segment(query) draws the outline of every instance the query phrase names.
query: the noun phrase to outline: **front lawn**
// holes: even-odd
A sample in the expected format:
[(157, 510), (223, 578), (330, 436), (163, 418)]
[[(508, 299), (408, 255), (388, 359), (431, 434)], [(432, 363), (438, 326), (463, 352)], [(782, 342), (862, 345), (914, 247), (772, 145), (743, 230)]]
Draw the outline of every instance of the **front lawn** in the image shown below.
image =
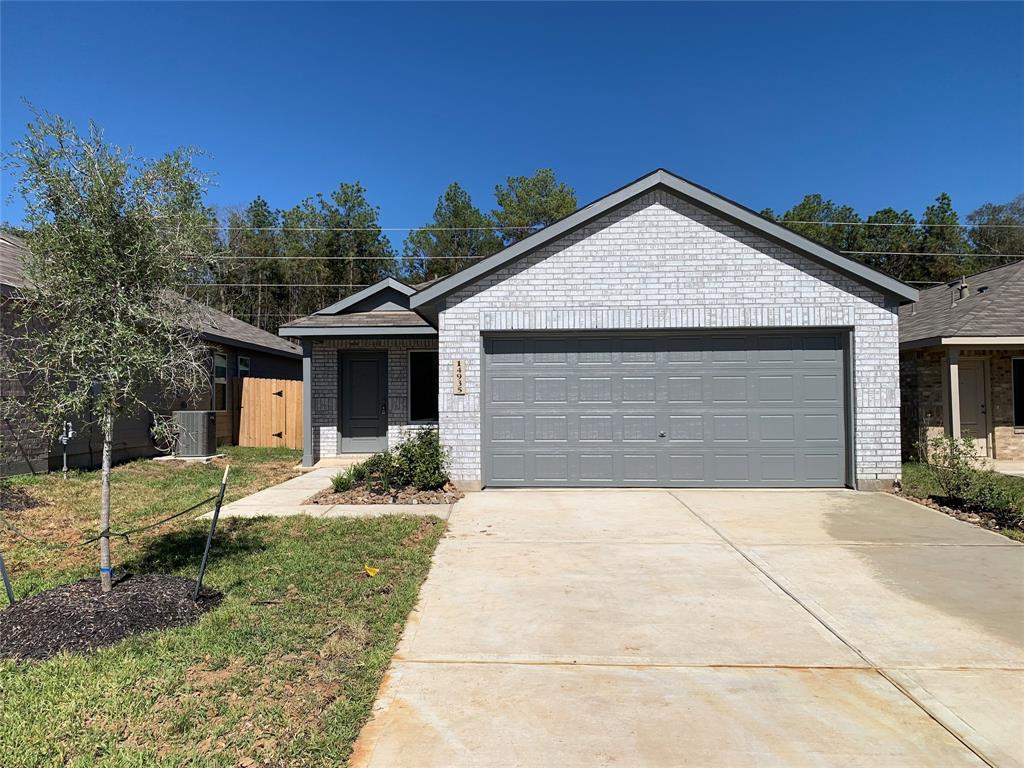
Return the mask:
[[(0, 765), (10, 768), (25, 766), (338, 765), (345, 761), (369, 710), (444, 526), (437, 518), (388, 517), (365, 519), (225, 519), (219, 526), (206, 583), (224, 593), (224, 601), (193, 625), (135, 637), (86, 656), (59, 656), (41, 663), (0, 662)], [(114, 530), (167, 515), (214, 492), (222, 469), (135, 461), (114, 471)], [(94, 473), (82, 473), (64, 481), (58, 476), (16, 479), (15, 484), (45, 496), (53, 504), (11, 515), (25, 533), (52, 541), (74, 541), (95, 528), (91, 496), (98, 480)], [(205, 539), (206, 523), (187, 517), (125, 543), (114, 540), (115, 560), (121, 573), (171, 573), (193, 578)], [(5, 532), (0, 538), (19, 595), (95, 573), (93, 544), (74, 555), (18, 540)], [(233, 498), (286, 477), (295, 461), (294, 452), (231, 451)]]
[[(943, 494), (931, 468), (926, 463), (908, 462), (902, 465), (901, 489), (904, 494), (919, 499), (941, 499)], [(996, 474), (993, 479), (1011, 498), (1016, 499), (1018, 504), (1024, 504), (1024, 478)], [(1018, 527), (998, 528), (999, 532), (1013, 539), (1024, 541), (1024, 530)]]

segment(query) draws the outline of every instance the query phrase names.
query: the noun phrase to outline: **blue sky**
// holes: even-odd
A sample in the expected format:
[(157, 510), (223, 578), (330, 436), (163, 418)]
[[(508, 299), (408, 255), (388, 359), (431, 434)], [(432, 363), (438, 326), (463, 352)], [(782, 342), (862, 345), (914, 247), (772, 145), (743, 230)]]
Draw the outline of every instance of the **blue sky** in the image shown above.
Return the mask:
[[(106, 129), (108, 138), (152, 156), (184, 143), (204, 147), (219, 181), (209, 200), (220, 206), (243, 205), (259, 194), (280, 208), (345, 181), (362, 180), (386, 227), (414, 226), (429, 221), (437, 196), (451, 180), (459, 180), (483, 209), (491, 208), (494, 184), (507, 176), (550, 166), (587, 202), (656, 167), (665, 167), (751, 207), (783, 210), (814, 191), (870, 212), (887, 204), (919, 213), (940, 191), (948, 191), (962, 215), (985, 201), (1005, 201), (1024, 191), (1024, 3), (800, 4), (524, 4), (30, 3), (4, 1), (0, 7), (2, 86), (0, 133), (5, 149), (29, 119), (22, 97), (83, 124), (91, 117)], [(21, 205), (5, 201), (10, 179), (4, 178), (4, 220), (19, 221)]]

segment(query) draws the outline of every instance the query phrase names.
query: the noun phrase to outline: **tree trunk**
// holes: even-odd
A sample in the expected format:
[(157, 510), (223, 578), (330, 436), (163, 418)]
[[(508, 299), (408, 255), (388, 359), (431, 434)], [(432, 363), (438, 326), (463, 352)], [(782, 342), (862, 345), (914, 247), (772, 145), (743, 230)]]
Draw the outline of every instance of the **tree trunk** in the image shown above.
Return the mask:
[(107, 594), (111, 589), (112, 576), (109, 535), (110, 515), (110, 478), (112, 458), (112, 442), (113, 414), (109, 410), (103, 414), (102, 425), (102, 437), (103, 441), (102, 456), (100, 528), (100, 578), (102, 591)]

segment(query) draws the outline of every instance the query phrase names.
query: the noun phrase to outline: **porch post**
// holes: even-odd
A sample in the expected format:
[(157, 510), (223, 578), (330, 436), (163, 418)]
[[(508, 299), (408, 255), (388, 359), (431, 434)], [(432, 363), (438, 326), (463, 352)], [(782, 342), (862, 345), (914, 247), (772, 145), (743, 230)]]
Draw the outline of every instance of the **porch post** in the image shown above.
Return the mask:
[(960, 392), (958, 371), (959, 349), (951, 348), (948, 352), (948, 390), (949, 394), (948, 409), (949, 416), (948, 420), (951, 436), (958, 440), (961, 436)]
[(313, 446), (312, 401), (312, 341), (304, 338), (301, 343), (303, 356), (302, 361), (303, 385), (303, 448), (302, 467), (312, 467), (315, 462)]

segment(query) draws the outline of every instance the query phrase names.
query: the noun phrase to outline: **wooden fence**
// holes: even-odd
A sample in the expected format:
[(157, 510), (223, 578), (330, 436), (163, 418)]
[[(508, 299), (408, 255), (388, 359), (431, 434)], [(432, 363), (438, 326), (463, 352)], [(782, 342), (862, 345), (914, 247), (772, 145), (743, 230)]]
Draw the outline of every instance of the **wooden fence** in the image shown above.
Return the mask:
[(246, 377), (242, 382), (238, 445), (253, 447), (284, 447), (302, 449), (303, 427), (302, 381), (283, 380)]

